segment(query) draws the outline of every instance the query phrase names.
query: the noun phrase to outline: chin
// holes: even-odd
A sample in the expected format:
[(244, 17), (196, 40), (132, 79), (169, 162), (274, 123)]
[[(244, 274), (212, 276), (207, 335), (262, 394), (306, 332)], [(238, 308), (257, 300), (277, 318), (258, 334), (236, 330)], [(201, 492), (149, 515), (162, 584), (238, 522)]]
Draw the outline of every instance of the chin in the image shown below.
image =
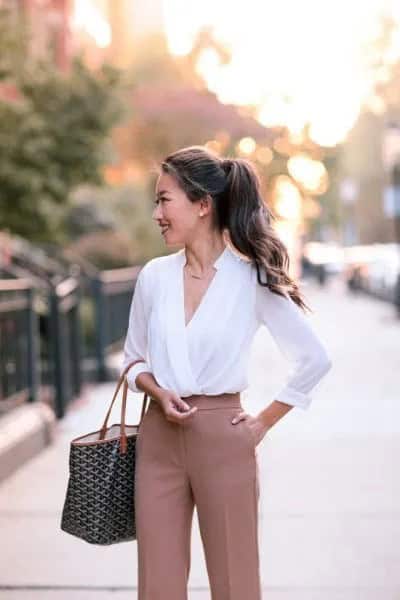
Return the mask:
[(164, 238), (164, 243), (166, 247), (172, 248), (177, 247), (181, 247), (185, 243), (174, 240), (165, 240)]
[(168, 236), (168, 232), (167, 231), (167, 235), (161, 236), (166, 246), (173, 246), (179, 244), (180, 244), (180, 242), (176, 240), (177, 239), (171, 236)]

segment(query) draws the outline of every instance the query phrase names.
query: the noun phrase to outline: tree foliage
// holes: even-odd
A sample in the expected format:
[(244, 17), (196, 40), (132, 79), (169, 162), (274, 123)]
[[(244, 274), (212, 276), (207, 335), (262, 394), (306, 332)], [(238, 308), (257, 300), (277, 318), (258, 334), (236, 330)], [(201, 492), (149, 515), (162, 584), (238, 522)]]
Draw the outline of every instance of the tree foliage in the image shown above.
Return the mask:
[[(80, 57), (75, 57), (67, 73), (60, 72), (50, 60), (34, 58), (27, 52), (23, 36), (30, 35), (25, 32), (20, 32), (21, 38), (19, 43), (15, 43), (15, 36), (0, 35), (0, 80), (15, 87), (15, 97), (12, 101), (6, 98), (0, 99), (0, 229), (4, 228), (36, 241), (63, 241), (62, 221), (71, 191), (81, 183), (102, 184), (102, 167), (110, 156), (111, 148), (107, 143), (111, 129), (123, 115), (123, 107), (119, 93), (122, 74), (112, 66), (104, 64), (95, 72), (89, 70)], [(11, 23), (7, 14), (3, 10), (0, 14), (0, 33), (9, 31)]]

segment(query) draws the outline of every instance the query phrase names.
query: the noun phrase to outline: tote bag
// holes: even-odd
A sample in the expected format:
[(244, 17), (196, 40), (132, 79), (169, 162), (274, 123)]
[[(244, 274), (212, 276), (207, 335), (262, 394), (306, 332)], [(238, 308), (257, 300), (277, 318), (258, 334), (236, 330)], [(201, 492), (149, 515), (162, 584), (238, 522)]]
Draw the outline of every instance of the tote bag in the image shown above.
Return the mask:
[[(144, 393), (139, 423), (132, 425), (125, 425), (128, 386), (126, 374), (133, 365), (144, 360), (136, 360), (129, 364), (120, 376), (110, 405), (101, 429), (75, 438), (70, 442), (69, 463), (69, 476), (61, 520), (61, 530), (92, 544), (108, 545), (136, 539), (135, 508), (134, 504), (135, 490), (135, 477), (136, 445), (147, 402), (147, 394)], [(107, 427), (108, 418), (121, 386), (123, 387), (121, 415), (120, 423), (115, 423)]]

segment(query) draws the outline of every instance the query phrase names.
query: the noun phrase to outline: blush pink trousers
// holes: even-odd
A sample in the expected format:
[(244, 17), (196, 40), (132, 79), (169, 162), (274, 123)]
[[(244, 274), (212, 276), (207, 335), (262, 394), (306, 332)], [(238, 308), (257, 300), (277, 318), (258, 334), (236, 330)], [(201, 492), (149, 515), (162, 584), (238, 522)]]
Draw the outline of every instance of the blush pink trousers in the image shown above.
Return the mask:
[(137, 444), (135, 498), (138, 562), (138, 600), (187, 600), (190, 565), (191, 530), (194, 505), (197, 511), (212, 600), (261, 600), (258, 524), (259, 480), (256, 446), (249, 425), (244, 420), (236, 424), (231, 423), (232, 417), (243, 409), (239, 393), (233, 394), (227, 393), (213, 396), (197, 395), (184, 398), (187, 403), (198, 407), (197, 412), (181, 425), (168, 421), (158, 403), (152, 399), (141, 423)]

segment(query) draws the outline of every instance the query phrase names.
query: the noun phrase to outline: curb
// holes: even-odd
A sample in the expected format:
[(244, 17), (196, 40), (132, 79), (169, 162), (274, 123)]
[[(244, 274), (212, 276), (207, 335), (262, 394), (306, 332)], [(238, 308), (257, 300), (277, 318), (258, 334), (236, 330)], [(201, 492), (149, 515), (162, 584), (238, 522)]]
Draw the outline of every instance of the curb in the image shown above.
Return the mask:
[(31, 404), (24, 404), (12, 410), (0, 419), (0, 483), (14, 473), (17, 469), (36, 455), (44, 448), (52, 443), (54, 439), (56, 418), (54, 413), (48, 404), (38, 401)]

